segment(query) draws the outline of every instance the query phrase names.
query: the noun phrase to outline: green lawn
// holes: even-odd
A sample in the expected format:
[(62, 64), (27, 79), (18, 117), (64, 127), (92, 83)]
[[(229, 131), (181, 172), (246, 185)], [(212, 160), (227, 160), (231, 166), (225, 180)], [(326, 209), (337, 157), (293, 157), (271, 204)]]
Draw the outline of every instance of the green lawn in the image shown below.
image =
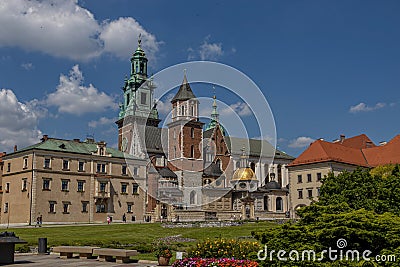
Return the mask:
[(67, 245), (95, 245), (103, 247), (123, 247), (129, 249), (137, 249), (141, 254), (136, 259), (147, 259), (154, 260), (155, 258), (151, 252), (152, 248), (152, 243), (156, 241), (160, 238), (179, 235), (183, 238), (190, 238), (197, 241), (172, 243), (173, 250), (184, 251), (198, 242), (210, 238), (235, 238), (246, 236), (251, 236), (251, 232), (274, 227), (276, 224), (269, 222), (250, 222), (240, 226), (222, 227), (192, 228), (163, 228), (160, 223), (150, 224), (116, 224), (106, 225), (72, 226), (48, 227), (34, 228), (36, 227), (10, 229), (7, 231), (13, 231), (22, 239), (26, 240), (29, 246), (37, 246), (38, 238), (43, 237), (47, 238), (48, 242), (48, 246)]

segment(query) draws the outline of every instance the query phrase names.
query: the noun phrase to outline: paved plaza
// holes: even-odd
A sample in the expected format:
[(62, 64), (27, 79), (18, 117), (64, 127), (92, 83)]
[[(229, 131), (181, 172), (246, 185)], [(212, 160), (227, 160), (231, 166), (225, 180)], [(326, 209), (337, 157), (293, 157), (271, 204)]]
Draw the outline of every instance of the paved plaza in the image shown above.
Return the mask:
[(15, 263), (7, 266), (20, 267), (35, 267), (33, 266), (48, 267), (102, 267), (104, 266), (113, 267), (111, 266), (120, 267), (130, 266), (135, 267), (150, 267), (157, 266), (157, 262), (149, 261), (141, 261), (138, 263), (132, 263), (118, 264), (114, 262), (101, 262), (96, 259), (81, 259), (77, 258), (65, 259), (60, 259), (58, 254), (43, 255), (33, 254), (15, 254)]

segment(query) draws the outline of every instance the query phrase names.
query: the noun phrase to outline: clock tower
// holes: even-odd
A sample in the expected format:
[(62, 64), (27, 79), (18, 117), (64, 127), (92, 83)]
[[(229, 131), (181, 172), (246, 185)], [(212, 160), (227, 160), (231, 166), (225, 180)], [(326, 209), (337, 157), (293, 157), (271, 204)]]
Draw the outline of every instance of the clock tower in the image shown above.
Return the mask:
[(155, 88), (151, 78), (148, 78), (147, 69), (148, 60), (141, 46), (141, 37), (139, 34), (138, 45), (136, 50), (133, 54), (130, 60), (131, 66), (130, 76), (125, 78), (124, 83), (122, 88), (123, 92), (123, 101), (120, 105), (119, 116), (117, 123), (118, 127), (118, 149), (124, 152), (140, 157), (145, 157), (144, 136), (141, 136), (144, 134), (146, 126), (152, 126), (157, 127), (160, 121), (158, 117), (158, 113), (155, 105), (153, 102), (153, 95)]

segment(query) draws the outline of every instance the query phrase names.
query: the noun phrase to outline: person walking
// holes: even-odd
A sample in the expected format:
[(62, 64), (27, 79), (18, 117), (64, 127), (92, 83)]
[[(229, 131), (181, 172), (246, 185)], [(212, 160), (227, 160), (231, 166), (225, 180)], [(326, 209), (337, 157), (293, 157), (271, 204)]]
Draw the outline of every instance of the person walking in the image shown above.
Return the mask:
[(39, 217), (39, 227), (41, 227), (43, 222), (43, 219), (41, 214)]
[(110, 216), (107, 216), (107, 220), (108, 226), (111, 222), (111, 220)]
[(126, 216), (124, 212), (122, 219), (125, 224), (126, 222)]

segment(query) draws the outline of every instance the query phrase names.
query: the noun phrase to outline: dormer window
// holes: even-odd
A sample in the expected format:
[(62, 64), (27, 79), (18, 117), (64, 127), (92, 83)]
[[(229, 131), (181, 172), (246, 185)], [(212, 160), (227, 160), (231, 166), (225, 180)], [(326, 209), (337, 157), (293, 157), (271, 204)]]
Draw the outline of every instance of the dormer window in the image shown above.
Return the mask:
[(99, 155), (104, 156), (104, 148), (100, 148), (99, 151)]

